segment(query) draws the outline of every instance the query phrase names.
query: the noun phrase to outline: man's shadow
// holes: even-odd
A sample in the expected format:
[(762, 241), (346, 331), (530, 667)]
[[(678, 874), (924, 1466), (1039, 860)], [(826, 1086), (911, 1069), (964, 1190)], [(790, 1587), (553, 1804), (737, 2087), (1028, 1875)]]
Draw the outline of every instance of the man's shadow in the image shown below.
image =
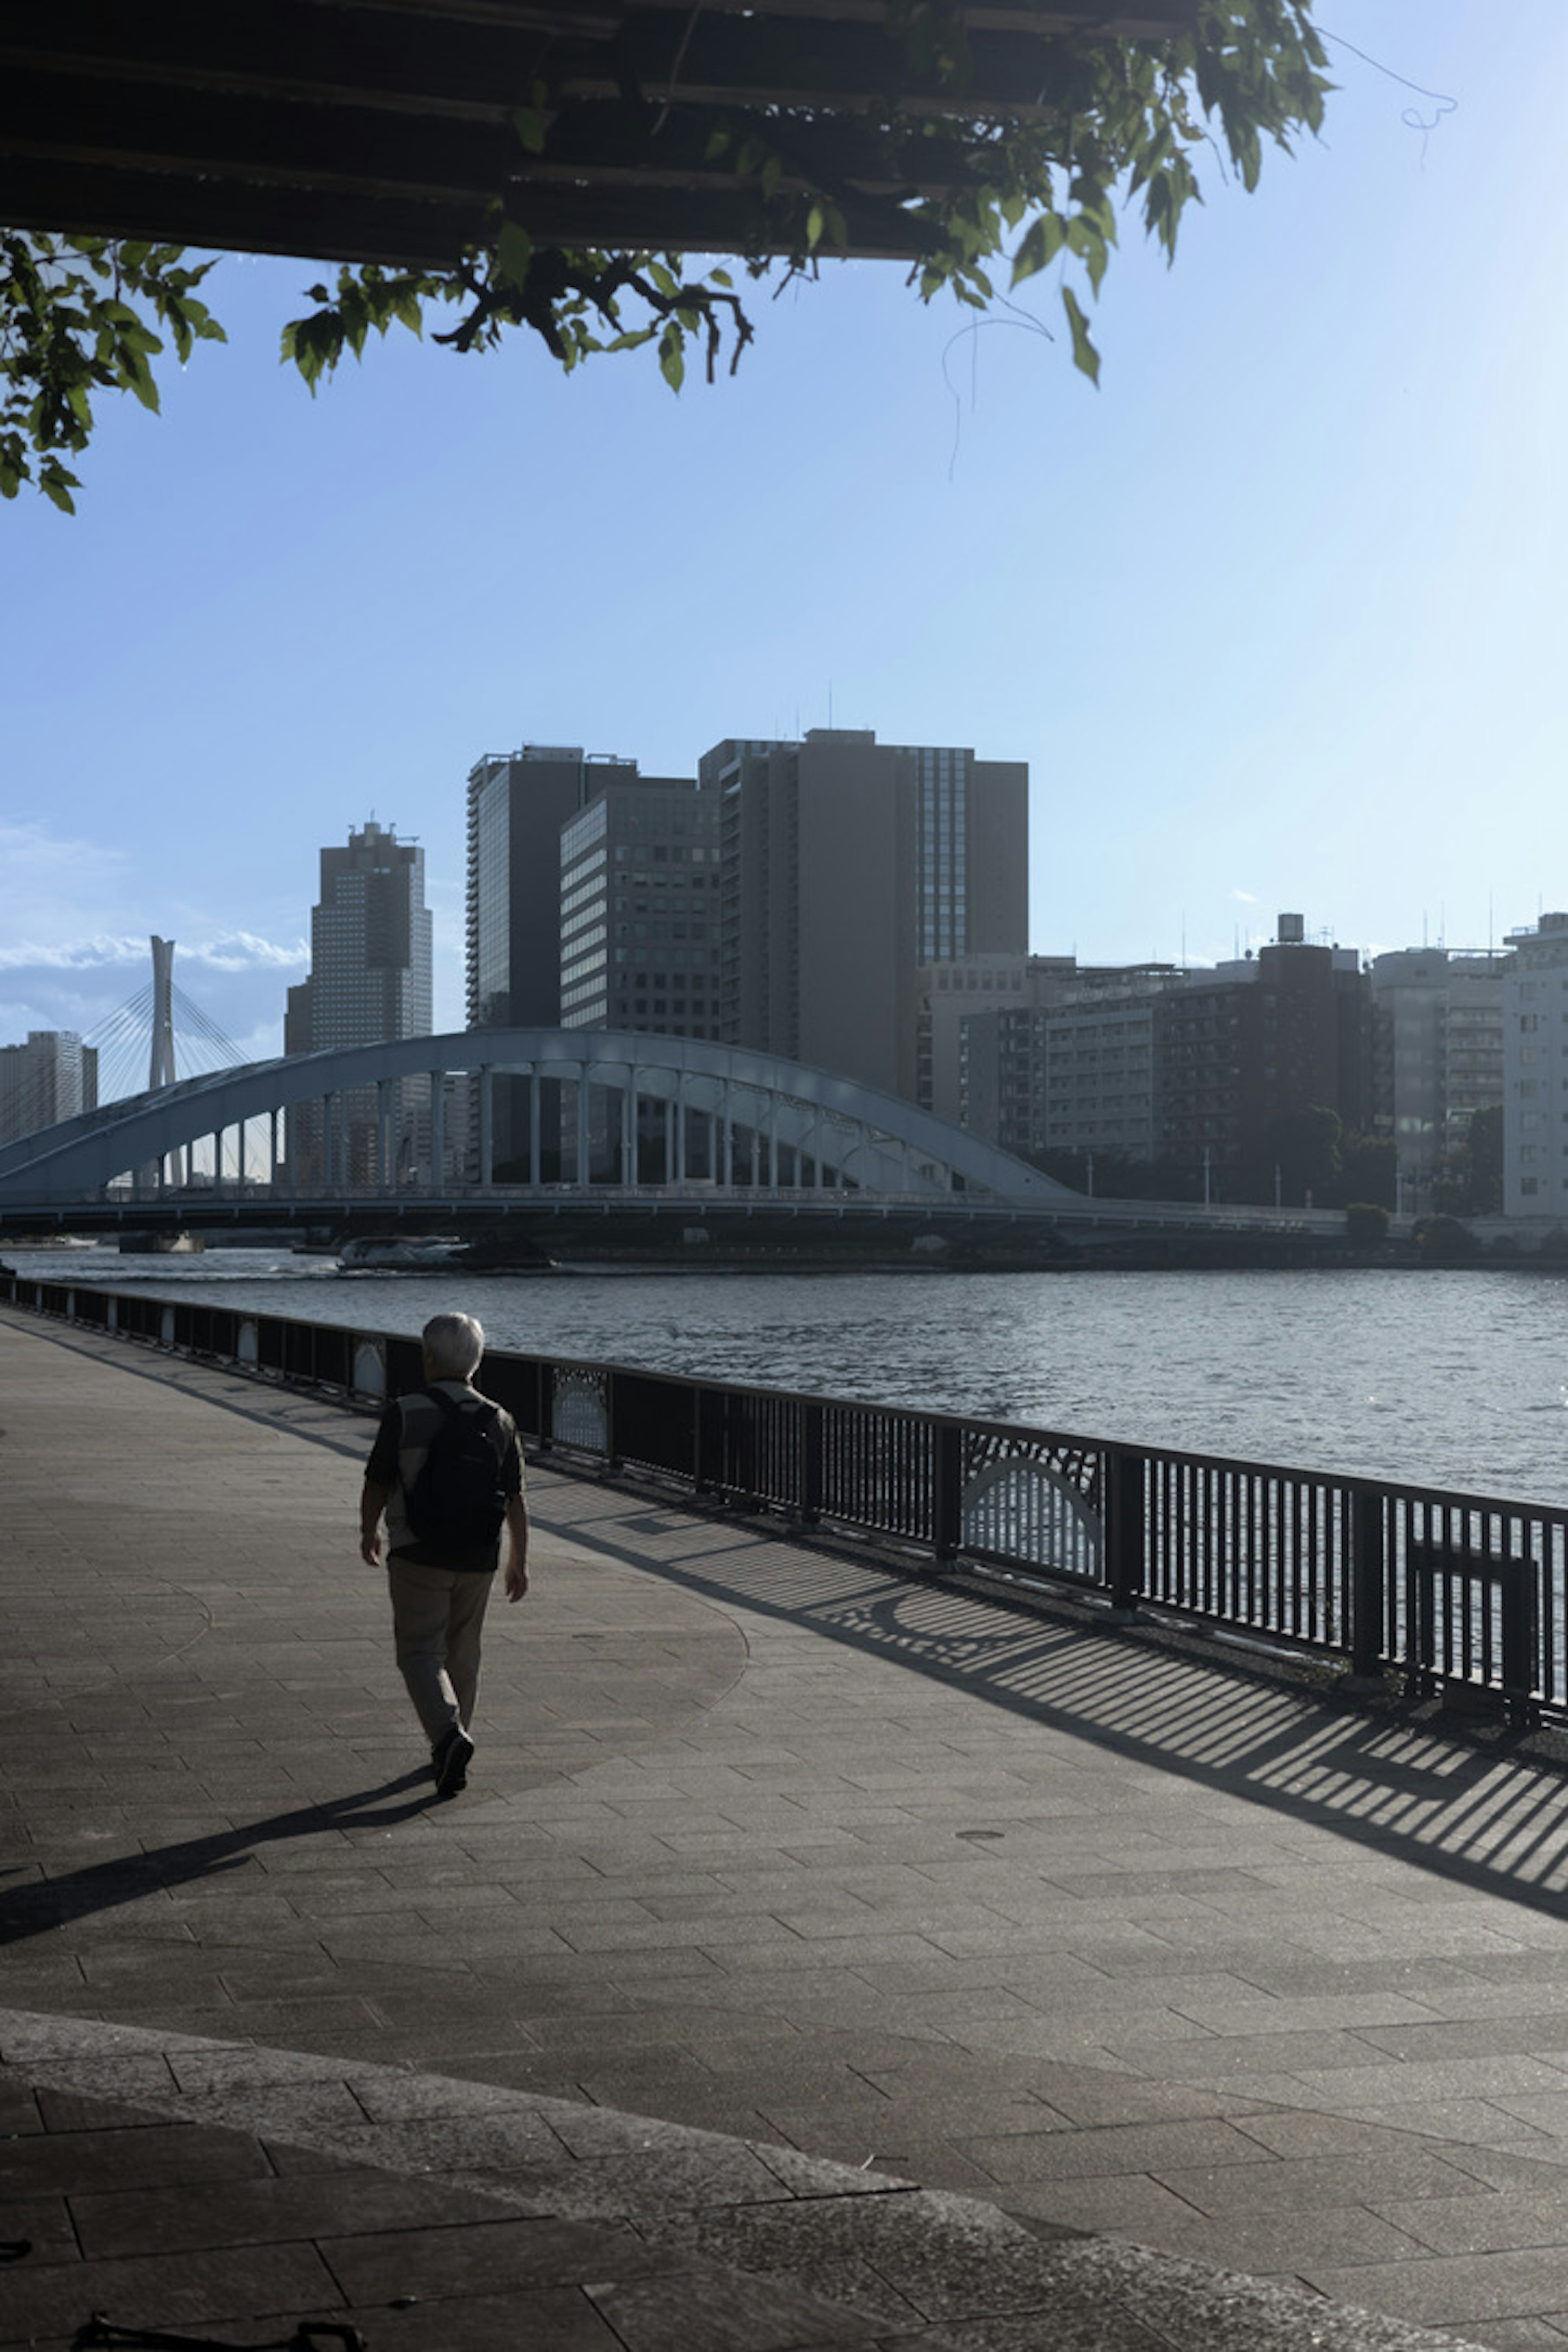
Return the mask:
[[(415, 1769), (369, 1790), (305, 1806), (253, 1823), (96, 1864), (40, 1882), (31, 1882), (0, 1890), (0, 1946), (7, 1945), (178, 1885), (200, 1882), (244, 1868), (257, 1846), (330, 1830), (388, 1829), (419, 1815), (438, 1800), (427, 1767)], [(404, 1802), (381, 1802), (402, 1796)]]

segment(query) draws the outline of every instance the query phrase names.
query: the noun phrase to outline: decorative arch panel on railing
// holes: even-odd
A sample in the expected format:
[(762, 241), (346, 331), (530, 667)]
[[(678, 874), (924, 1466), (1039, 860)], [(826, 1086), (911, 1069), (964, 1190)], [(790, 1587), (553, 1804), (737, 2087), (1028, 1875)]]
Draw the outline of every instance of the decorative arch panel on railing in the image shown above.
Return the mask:
[[(1010, 1443), (968, 1472), (961, 1502), (961, 1547), (980, 1556), (1026, 1563), (1058, 1577), (1074, 1577), (1094, 1585), (1102, 1580), (1105, 1545), (1100, 1456), (1096, 1452), (1026, 1441)], [(975, 1452), (995, 1448), (997, 1440), (975, 1441)]]

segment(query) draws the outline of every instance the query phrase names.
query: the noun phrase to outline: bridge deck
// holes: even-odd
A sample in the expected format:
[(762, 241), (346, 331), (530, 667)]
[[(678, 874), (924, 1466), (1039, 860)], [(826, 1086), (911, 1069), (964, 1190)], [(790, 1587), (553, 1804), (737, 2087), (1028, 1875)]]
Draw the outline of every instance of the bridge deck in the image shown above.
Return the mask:
[[(380, 1580), (356, 1560), (353, 1500), (368, 1427), (352, 1413), (0, 1310), (0, 1408), (6, 1466), (5, 1766), (14, 1800), (5, 1920), (7, 1998), (44, 2020), (0, 2019), (7, 2067), (395, 2166), (437, 2162), (558, 2213), (634, 2220), (642, 2252), (766, 2272), (833, 2305), (835, 2332), (950, 2346), (1005, 2310), (1090, 2326), (1097, 2347), (1215, 2342), (1222, 2291), (1166, 2256), (1225, 2264), (1500, 2346), (1546, 2342), (1568, 2303), (1568, 1782), (1544, 1751), (1487, 1753), (1071, 1621), (1026, 1615), (626, 1490), (539, 1475), (536, 1595), (491, 1619), (475, 1780), (461, 1803), (431, 1811), (405, 1777), (419, 1751), (385, 1639)], [(930, 2207), (901, 2240), (892, 2174), (986, 2201)], [(1319, 2342), (1390, 2347), (1411, 2339), (1317, 2305)], [(994, 2207), (1161, 2250), (1019, 2237)], [(1246, 2305), (1248, 2343), (1300, 2340), (1300, 2304)], [(290, 2059), (166, 2048), (173, 2033), (307, 2054)], [(858, 2181), (791, 2165), (786, 2148), (865, 2169)], [(758, 2311), (731, 2341), (777, 2341)], [(764, 2154), (689, 2137), (691, 2129), (738, 2136)]]

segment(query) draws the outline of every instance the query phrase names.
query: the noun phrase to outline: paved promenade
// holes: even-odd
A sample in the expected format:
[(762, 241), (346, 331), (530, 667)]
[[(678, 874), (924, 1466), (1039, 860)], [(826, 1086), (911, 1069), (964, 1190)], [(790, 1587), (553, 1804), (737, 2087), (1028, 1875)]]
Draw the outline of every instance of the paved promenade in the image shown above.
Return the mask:
[(428, 1803), (416, 1728), (393, 1666), (382, 1580), (357, 1559), (355, 1496), (371, 1427), (364, 1416), (0, 1308), (0, 2342), (66, 2346), (89, 2314), (254, 2346), (312, 2315), (359, 2326), (374, 2351), (769, 2352), (834, 2345), (940, 2352), (1222, 2352), (1230, 2344), (1405, 2352), (1431, 2329), (1501, 2352), (1568, 2344), (1568, 1771), (1529, 1746), (1456, 1742), (1059, 1612), (1036, 1615), (621, 1487), (535, 1474), (535, 1593), (490, 1616), (473, 1779), (457, 1803)]

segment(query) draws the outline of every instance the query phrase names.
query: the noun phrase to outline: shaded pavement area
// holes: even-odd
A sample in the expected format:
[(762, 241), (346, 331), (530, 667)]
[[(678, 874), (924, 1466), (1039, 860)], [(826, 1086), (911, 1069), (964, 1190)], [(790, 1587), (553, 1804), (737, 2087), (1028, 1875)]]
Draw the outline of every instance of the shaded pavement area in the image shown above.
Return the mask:
[(1501, 2351), (1568, 2343), (1568, 1776), (1528, 1747), (1466, 1744), (1164, 1643), (785, 1539), (775, 1524), (689, 1512), (645, 1488), (533, 1473), (535, 1591), (490, 1613), (470, 1788), (455, 1804), (430, 1801), (417, 1729), (393, 1665), (383, 1579), (357, 1559), (357, 1486), (373, 1424), (362, 1413), (0, 1308), (0, 2343), (71, 2344), (89, 2316), (240, 2345), (365, 2338), (370, 2347), (711, 2348), (907, 2344), (924, 2352), (1289, 2344), (1407, 2348), (1432, 2328)]

